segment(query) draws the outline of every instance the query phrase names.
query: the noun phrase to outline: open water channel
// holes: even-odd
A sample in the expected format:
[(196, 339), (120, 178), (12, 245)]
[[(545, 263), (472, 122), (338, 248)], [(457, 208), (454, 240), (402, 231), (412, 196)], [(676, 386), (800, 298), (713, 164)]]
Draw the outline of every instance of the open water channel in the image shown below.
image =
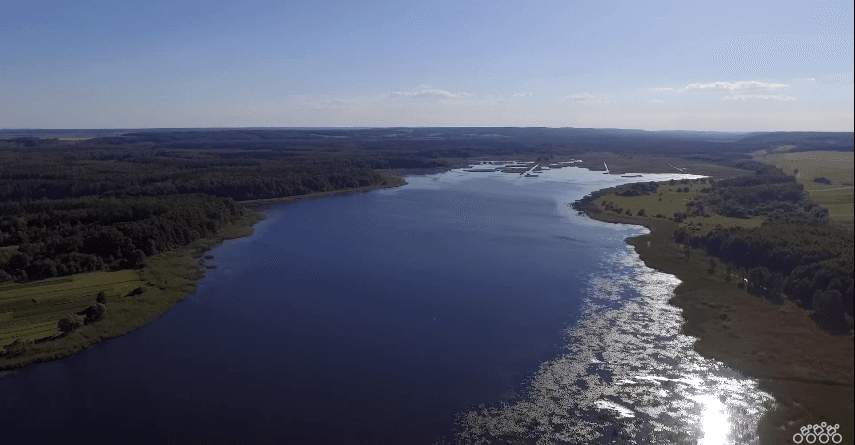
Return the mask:
[(0, 430), (5, 443), (386, 443), (391, 444), (474, 443), (656, 443), (751, 444), (768, 395), (758, 391), (756, 382), (692, 351), (693, 339), (680, 334), (680, 310), (666, 304), (678, 282), (674, 277), (647, 268), (624, 240), (646, 229), (597, 222), (576, 214), (568, 205), (591, 191), (621, 183), (691, 177), (687, 175), (648, 174), (632, 179), (575, 168), (562, 168), (528, 178), (517, 174), (452, 172), (408, 178), (408, 186), (272, 207), (252, 237), (229, 241), (211, 251), (219, 267), (208, 271), (197, 292), (146, 328), (102, 343), (71, 357), (0, 376)]

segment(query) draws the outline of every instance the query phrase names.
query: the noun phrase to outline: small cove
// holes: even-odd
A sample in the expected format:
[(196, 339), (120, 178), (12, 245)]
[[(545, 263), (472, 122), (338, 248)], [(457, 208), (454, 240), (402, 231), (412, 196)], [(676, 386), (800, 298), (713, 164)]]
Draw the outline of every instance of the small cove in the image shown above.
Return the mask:
[[(664, 408), (713, 393), (714, 382), (740, 381), (742, 397), (730, 405), (752, 409), (763, 396), (754, 394), (750, 381), (690, 354), (692, 339), (679, 335), (679, 311), (667, 305), (667, 296), (677, 283), (642, 266), (623, 240), (639, 232), (638, 228), (598, 223), (577, 215), (568, 205), (592, 190), (633, 181), (569, 167), (541, 173), (539, 179), (496, 173), (451, 173), (409, 178), (405, 187), (272, 207), (252, 237), (229, 241), (213, 250), (218, 266), (201, 281), (198, 291), (148, 327), (96, 346), (73, 357), (39, 365), (0, 378), (4, 428), (36, 438), (65, 438), (67, 429), (87, 425), (78, 437), (92, 439), (136, 438), (140, 443), (212, 441), (263, 443), (431, 443), (457, 427), (460, 441), (479, 437), (479, 429), (518, 427), (535, 405), (547, 423), (575, 412), (571, 437), (596, 439), (597, 422), (613, 425), (634, 423), (633, 434), (652, 434), (656, 428), (698, 436), (683, 424), (703, 422), (701, 401), (657, 427), (659, 415), (628, 402), (660, 394)], [(661, 383), (686, 380), (681, 362), (711, 378), (693, 384)], [(543, 392), (545, 374), (573, 377)], [(599, 414), (620, 411), (615, 405), (634, 413), (631, 422)], [(658, 343), (669, 345), (651, 360), (647, 351)], [(684, 177), (675, 175), (644, 175), (646, 181)], [(563, 408), (549, 405), (545, 398), (570, 401)], [(643, 339), (651, 331), (658, 338)]]

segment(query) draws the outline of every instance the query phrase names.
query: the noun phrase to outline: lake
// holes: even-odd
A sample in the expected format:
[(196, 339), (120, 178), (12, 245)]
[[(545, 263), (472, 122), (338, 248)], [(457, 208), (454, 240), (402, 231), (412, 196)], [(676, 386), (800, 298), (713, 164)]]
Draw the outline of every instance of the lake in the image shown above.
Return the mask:
[(441, 174), (409, 177), (407, 186), (272, 207), (251, 237), (228, 241), (211, 251), (219, 267), (208, 271), (196, 292), (149, 326), (68, 357), (0, 377), (0, 422), (4, 439), (59, 443), (68, 439), (106, 443), (378, 443), (401, 444), (473, 443), (494, 437), (526, 439), (522, 443), (594, 443), (633, 438), (642, 442), (751, 443), (767, 395), (757, 390), (757, 383), (692, 351), (693, 338), (680, 335), (680, 310), (666, 304), (678, 282), (674, 277), (646, 268), (624, 240), (647, 229), (591, 221), (568, 206), (593, 190), (624, 183), (690, 177), (686, 175), (651, 174), (629, 179), (571, 167), (542, 172), (536, 179), (513, 174), (453, 171)]

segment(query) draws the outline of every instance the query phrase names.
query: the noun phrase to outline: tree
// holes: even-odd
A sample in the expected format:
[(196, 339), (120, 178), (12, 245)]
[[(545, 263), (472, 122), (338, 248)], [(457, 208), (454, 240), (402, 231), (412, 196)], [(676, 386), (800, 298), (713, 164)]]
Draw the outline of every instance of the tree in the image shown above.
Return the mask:
[(105, 304), (100, 303), (96, 303), (96, 304), (88, 308), (88, 316), (93, 322), (102, 320), (106, 315), (107, 308)]
[(646, 216), (646, 213), (644, 209), (640, 209), (637, 213), (637, 216), (641, 216), (642, 217)]
[(843, 303), (841, 293), (835, 289), (820, 293), (822, 291), (816, 291), (817, 294), (813, 301), (814, 317), (820, 326), (830, 331), (835, 332), (842, 330), (843, 326)]
[(61, 332), (66, 333), (70, 333), (84, 325), (84, 320), (82, 316), (75, 314), (68, 314), (60, 319), (58, 323), (58, 328)]
[(708, 272), (711, 274), (715, 274), (716, 272), (717, 265), (715, 260), (714, 258), (710, 258), (710, 266)]
[(18, 252), (9, 258), (8, 262), (8, 266), (9, 270), (14, 271), (18, 270), (23, 269), (30, 263), (30, 257), (24, 253)]
[(149, 256), (157, 255), (158, 251), (155, 241), (153, 239), (149, 238), (146, 242), (146, 246), (145, 253)]
[(139, 268), (145, 266), (146, 257), (145, 253), (141, 250), (137, 249), (132, 251), (131, 250), (128, 260), (132, 268)]
[(101, 304), (105, 304), (107, 303), (106, 294), (104, 291), (99, 291), (96, 297), (96, 302)]

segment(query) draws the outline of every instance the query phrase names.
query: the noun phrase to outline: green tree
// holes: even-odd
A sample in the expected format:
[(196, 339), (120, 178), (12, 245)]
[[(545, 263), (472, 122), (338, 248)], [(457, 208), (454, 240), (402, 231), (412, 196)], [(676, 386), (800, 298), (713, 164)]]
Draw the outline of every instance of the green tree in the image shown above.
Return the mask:
[(23, 269), (30, 263), (30, 259), (28, 255), (18, 252), (11, 256), (8, 262), (8, 266), (9, 270), (14, 271), (18, 270)]
[(82, 316), (75, 314), (68, 314), (61, 318), (58, 323), (58, 328), (61, 332), (66, 333), (70, 333), (84, 325), (84, 320)]
[(716, 272), (717, 266), (716, 262), (714, 258), (710, 258), (710, 266), (708, 272), (711, 274), (715, 274)]
[(89, 307), (87, 311), (90, 315), (89, 316), (93, 322), (103, 320), (106, 315), (107, 309), (105, 304), (101, 303), (97, 303), (94, 305)]
[(96, 297), (96, 302), (102, 304), (106, 304), (107, 302), (106, 293), (103, 291), (99, 291)]
[(146, 255), (142, 250), (136, 249), (131, 251), (128, 259), (131, 267), (135, 268), (139, 268), (144, 266), (146, 261)]

